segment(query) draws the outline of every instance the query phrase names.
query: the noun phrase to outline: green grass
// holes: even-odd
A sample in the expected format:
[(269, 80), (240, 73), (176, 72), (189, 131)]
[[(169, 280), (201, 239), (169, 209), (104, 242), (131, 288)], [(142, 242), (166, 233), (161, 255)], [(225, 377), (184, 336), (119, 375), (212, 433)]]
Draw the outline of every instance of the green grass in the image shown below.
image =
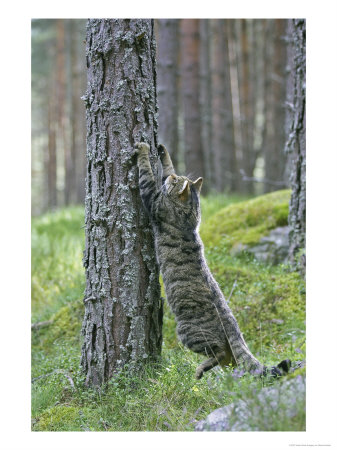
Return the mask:
[(47, 214), (32, 219), (32, 322), (47, 320), (64, 305), (71, 304), (76, 299), (82, 299), (84, 288), (84, 274), (82, 266), (82, 260), (84, 245), (84, 212), (82, 207), (74, 207)]
[[(174, 319), (166, 304), (163, 329), (164, 337), (162, 357), (156, 366), (147, 366), (140, 376), (131, 375), (126, 368), (100, 391), (84, 388), (79, 363), (81, 344), (80, 331), (84, 308), (82, 302), (85, 281), (82, 260), (84, 245), (84, 215), (82, 207), (72, 207), (34, 218), (32, 222), (32, 322), (52, 320), (52, 325), (32, 332), (32, 378), (43, 376), (32, 383), (32, 431), (145, 431), (192, 431), (196, 421), (204, 418), (213, 410), (239, 399), (250, 400), (254, 405), (257, 393), (266, 381), (253, 379), (249, 374), (238, 379), (228, 370), (215, 369), (196, 382), (194, 376), (195, 369), (202, 358), (185, 349), (177, 342)], [(266, 215), (273, 218), (267, 222), (282, 223), (287, 210), (283, 207), (287, 194), (283, 193), (273, 194), (279, 197), (279, 207), (270, 211), (270, 198), (266, 196), (242, 202), (243, 198), (219, 196), (202, 199), (202, 221), (201, 232), (209, 265), (226, 296), (232, 291), (230, 304), (251, 349), (266, 364), (276, 363), (287, 357), (295, 361), (305, 359), (305, 286), (300, 276), (283, 265), (272, 267), (256, 262), (248, 255), (231, 256), (229, 251), (240, 230), (241, 239), (261, 222), (266, 222)], [(262, 416), (257, 426), (262, 430), (283, 430), (292, 431), (305, 429), (305, 414), (299, 414), (290, 420), (286, 415), (282, 403), (265, 421)], [(255, 202), (254, 220), (243, 220), (243, 211), (252, 208), (251, 202)], [(229, 210), (235, 226), (223, 232)], [(70, 376), (76, 387), (73, 391), (66, 375)], [(273, 384), (278, 387), (282, 381)]]

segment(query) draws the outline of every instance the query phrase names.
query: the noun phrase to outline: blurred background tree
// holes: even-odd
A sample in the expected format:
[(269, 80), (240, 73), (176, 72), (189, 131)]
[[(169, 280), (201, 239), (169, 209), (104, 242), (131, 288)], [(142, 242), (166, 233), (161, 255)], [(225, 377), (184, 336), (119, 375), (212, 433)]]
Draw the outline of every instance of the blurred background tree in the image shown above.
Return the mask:
[[(178, 173), (187, 173), (194, 177), (205, 176), (204, 192), (260, 194), (289, 186), (289, 156), (284, 152), (286, 137), (285, 128), (286, 116), (286, 78), (289, 67), (287, 60), (287, 19), (157, 19), (156, 23), (159, 113), (159, 137), (172, 154)], [(86, 89), (86, 61), (85, 50), (86, 20), (78, 19), (32, 19), (32, 213), (36, 214), (68, 204), (84, 204), (86, 143), (85, 107), (81, 99)]]
[(86, 150), (86, 137), (85, 108), (81, 97), (84, 93), (86, 88), (85, 43), (85, 28), (86, 20), (70, 19), (40, 19), (32, 21), (32, 175), (32, 211), (34, 215), (47, 210), (51, 210), (58, 206), (84, 203), (85, 190)]

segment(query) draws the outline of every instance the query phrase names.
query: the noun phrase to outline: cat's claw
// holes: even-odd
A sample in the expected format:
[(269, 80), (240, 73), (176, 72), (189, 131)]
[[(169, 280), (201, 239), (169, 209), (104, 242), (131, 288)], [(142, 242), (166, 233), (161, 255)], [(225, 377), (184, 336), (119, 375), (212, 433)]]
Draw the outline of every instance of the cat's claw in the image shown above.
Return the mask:
[(136, 143), (135, 144), (135, 154), (137, 154), (137, 155), (142, 152), (143, 153), (148, 153), (150, 150), (150, 145), (144, 142), (138, 142)]

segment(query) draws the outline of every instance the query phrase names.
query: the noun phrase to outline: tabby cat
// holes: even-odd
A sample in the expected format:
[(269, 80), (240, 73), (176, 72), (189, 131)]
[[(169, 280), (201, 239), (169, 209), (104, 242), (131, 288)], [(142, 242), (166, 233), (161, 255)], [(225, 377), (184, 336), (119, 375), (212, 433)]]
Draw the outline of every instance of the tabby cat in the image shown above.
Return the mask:
[(176, 318), (178, 336), (182, 343), (192, 351), (208, 357), (196, 370), (196, 378), (200, 379), (204, 373), (219, 364), (223, 366), (236, 365), (251, 373), (264, 375), (269, 374), (276, 377), (288, 372), (290, 361), (285, 359), (275, 367), (265, 368), (251, 353), (240, 331), (238, 324), (217, 283), (210, 272), (204, 256), (203, 245), (198, 233), (201, 216), (199, 198), (203, 179), (199, 178), (194, 182), (187, 177), (176, 175), (169, 155), (165, 147), (160, 145), (158, 149), (162, 165), (162, 186), (159, 190), (149, 162), (149, 145), (145, 143), (136, 143), (135, 149), (139, 171), (139, 182), (142, 201), (151, 221), (154, 232), (157, 256), (165, 287), (168, 302)]

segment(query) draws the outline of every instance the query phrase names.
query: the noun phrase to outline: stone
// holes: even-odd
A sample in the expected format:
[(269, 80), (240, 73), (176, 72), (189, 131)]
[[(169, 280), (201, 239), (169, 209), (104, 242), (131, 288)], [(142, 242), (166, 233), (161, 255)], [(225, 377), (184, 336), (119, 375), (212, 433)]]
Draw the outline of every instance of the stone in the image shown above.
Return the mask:
[(279, 384), (267, 387), (262, 389), (257, 393), (256, 398), (250, 398), (246, 400), (239, 400), (227, 406), (217, 409), (208, 415), (205, 419), (198, 422), (195, 427), (195, 431), (273, 431), (273, 426), (275, 413), (284, 414), (289, 418), (295, 417), (300, 412), (299, 408), (304, 407), (305, 401), (305, 376), (299, 375), (296, 377), (285, 381)]
[(283, 227), (278, 227), (270, 231), (270, 232), (267, 236), (263, 236), (257, 244), (250, 246), (239, 243), (232, 249), (231, 253), (233, 256), (244, 251), (253, 254), (256, 259), (262, 262), (275, 265), (287, 262), (289, 251), (289, 233), (290, 229), (287, 225)]

